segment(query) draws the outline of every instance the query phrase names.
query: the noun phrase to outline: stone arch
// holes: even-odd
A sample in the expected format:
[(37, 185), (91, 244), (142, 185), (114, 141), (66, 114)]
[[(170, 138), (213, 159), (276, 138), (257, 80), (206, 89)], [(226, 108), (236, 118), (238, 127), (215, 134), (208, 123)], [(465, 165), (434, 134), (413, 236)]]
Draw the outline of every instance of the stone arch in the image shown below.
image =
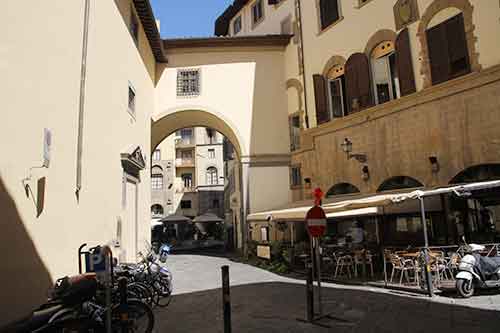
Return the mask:
[(482, 164), (471, 166), (463, 170), (456, 175), (450, 180), (449, 184), (457, 184), (482, 181), (500, 180), (500, 163), (490, 163), (488, 164)]
[(386, 41), (390, 41), (394, 43), (396, 40), (397, 36), (396, 32), (393, 31), (388, 29), (381, 29), (374, 33), (369, 39), (366, 44), (364, 52), (366, 56), (370, 59), (372, 51), (372, 50), (382, 42)]
[(200, 109), (199, 107), (182, 107), (165, 111), (152, 118), (151, 137), (151, 145), (152, 151), (166, 138), (173, 133), (183, 128), (198, 127), (206, 127), (211, 128), (222, 134), (231, 142), (234, 147), (236, 152), (239, 157), (247, 155), (247, 149), (244, 144), (244, 141), (238, 131), (236, 126), (232, 124), (223, 116), (211, 110), (209, 111)]
[(331, 57), (330, 58), (326, 63), (323, 70), (323, 76), (327, 76), (331, 68), (337, 65), (344, 66), (346, 62), (346, 60), (343, 56), (335, 55)]
[(477, 38), (474, 33), (475, 29), (475, 25), (473, 23), (473, 9), (474, 9), (469, 0), (434, 0), (427, 8), (422, 16), (418, 27), (417, 34), (421, 47), (420, 57), (421, 59), (421, 74), (423, 78), (423, 87), (426, 88), (432, 85), (430, 62), (426, 31), (429, 24), (434, 16), (444, 9), (451, 7), (458, 9), (463, 13), (467, 46), (469, 54), (470, 67), (472, 72), (477, 72), (481, 70), (481, 66), (479, 63), (479, 54), (476, 50), (476, 46)]
[(160, 171), (160, 173), (163, 172), (163, 169), (160, 165), (156, 164), (151, 167), (152, 172), (156, 170)]
[(350, 194), (360, 193), (360, 192), (359, 188), (352, 184), (350, 183), (344, 182), (342, 183), (338, 183), (334, 185), (330, 188), (326, 194), (327, 198), (332, 196)]
[(424, 184), (414, 178), (406, 176), (397, 176), (384, 180), (380, 185), (377, 190), (377, 192), (387, 191), (400, 189), (411, 188), (417, 188), (424, 187)]

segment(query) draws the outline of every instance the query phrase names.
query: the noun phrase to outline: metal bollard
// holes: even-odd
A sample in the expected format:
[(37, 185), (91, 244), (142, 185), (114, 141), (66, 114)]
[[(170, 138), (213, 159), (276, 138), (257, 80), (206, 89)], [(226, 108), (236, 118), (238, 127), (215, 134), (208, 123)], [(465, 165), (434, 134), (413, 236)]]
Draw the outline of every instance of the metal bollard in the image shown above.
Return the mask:
[(230, 267), (226, 265), (221, 267), (222, 273), (222, 295), (223, 303), (224, 333), (231, 333), (231, 312), (230, 291), (229, 268)]
[(314, 301), (313, 270), (311, 263), (307, 264), (307, 270), (306, 291), (306, 307), (307, 305), (306, 313), (306, 317), (308, 322), (313, 322), (314, 318)]

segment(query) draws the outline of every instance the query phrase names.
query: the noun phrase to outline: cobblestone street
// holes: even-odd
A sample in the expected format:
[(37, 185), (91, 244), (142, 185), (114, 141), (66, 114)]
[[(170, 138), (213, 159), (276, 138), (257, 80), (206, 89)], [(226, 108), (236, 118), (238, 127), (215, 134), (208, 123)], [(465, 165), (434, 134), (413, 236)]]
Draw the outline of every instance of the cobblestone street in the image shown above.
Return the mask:
[(188, 332), (222, 332), (222, 299), (220, 287), (220, 266), (226, 264), (230, 265), (231, 282), (232, 322), (234, 332), (326, 332), (334, 330), (338, 332), (488, 332), (497, 331), (500, 320), (500, 307), (499, 296), (494, 295), (477, 296), (470, 300), (457, 299), (453, 297), (437, 296), (431, 301), (424, 296), (366, 287), (349, 287), (327, 284), (323, 292), (324, 304), (324, 311), (341, 320), (325, 320), (321, 322), (325, 327), (302, 323), (296, 319), (305, 317), (305, 293), (303, 282), (281, 277), (254, 267), (234, 262), (224, 258), (187, 255), (175, 255), (170, 257), (168, 263), (174, 275), (175, 296), (170, 306), (166, 309), (157, 311), (157, 331)]

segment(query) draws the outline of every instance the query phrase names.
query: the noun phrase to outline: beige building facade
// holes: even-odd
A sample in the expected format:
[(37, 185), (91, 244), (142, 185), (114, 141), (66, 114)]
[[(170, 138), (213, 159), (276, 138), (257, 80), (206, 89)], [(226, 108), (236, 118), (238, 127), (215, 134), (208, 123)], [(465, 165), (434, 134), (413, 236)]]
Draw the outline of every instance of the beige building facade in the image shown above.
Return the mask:
[[(292, 159), (290, 169), (291, 207), (311, 198), (312, 189), (319, 187), (333, 199), (352, 198), (355, 193), (367, 194), (410, 187), (434, 187), (457, 183), (500, 178), (500, 171), (498, 110), (500, 106), (497, 94), (500, 65), (500, 48), (494, 40), (499, 31), (500, 6), (496, 1), (464, 0), (432, 0), (368, 1), (326, 0), (302, 1), (298, 0), (268, 1), (236, 1), (216, 21), (216, 35), (257, 35), (282, 32), (284, 18), (291, 14), (293, 37), (285, 52), (285, 65), (288, 113), (290, 118), (290, 145)], [(488, 208), (497, 212), (496, 203)], [(446, 210), (443, 202), (438, 210)], [(497, 215), (495, 224), (500, 225)]]

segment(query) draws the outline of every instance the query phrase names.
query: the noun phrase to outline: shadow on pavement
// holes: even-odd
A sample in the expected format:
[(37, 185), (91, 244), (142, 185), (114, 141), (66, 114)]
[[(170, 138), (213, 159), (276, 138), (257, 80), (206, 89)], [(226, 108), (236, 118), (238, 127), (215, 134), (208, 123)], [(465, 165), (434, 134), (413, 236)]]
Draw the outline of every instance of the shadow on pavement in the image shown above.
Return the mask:
[[(442, 304), (426, 300), (362, 291), (333, 289), (323, 288), (324, 313), (329, 313), (341, 320), (325, 320), (321, 322), (331, 328), (322, 327), (300, 322), (296, 319), (305, 317), (305, 286), (282, 283), (264, 283), (232, 287), (231, 292), (233, 332), (399, 332), (497, 332), (500, 324), (500, 312), (466, 308), (455, 305)], [(222, 332), (222, 291), (218, 289), (175, 296), (169, 308), (157, 311), (157, 324), (160, 331), (191, 332)]]

